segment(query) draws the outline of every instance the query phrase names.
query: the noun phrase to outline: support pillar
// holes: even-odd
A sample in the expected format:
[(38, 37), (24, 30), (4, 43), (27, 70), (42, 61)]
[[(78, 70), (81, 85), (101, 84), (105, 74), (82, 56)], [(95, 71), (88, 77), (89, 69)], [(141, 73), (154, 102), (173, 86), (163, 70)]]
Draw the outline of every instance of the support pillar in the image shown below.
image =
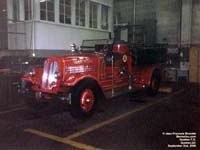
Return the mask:
[(191, 42), (191, 38), (192, 24), (192, 0), (182, 0), (182, 15), (181, 19), (182, 17), (181, 24), (181, 47), (190, 47)]

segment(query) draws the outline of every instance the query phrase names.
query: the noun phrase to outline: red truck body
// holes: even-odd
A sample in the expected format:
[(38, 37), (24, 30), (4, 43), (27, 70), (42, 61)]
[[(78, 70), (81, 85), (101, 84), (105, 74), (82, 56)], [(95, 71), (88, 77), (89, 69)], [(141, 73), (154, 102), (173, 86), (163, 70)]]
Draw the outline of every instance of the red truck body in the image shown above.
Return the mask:
[[(114, 44), (109, 52), (75, 52), (68, 54), (64, 56), (54, 57), (50, 57), (45, 60), (43, 68), (37, 68), (30, 74), (25, 74), (22, 78), (23, 83), (27, 83), (31, 84), (31, 88), (36, 94), (37, 99), (43, 99), (47, 96), (49, 101), (50, 101), (49, 97), (60, 97), (60, 99), (68, 101), (71, 106), (71, 114), (76, 117), (87, 117), (93, 114), (98, 102), (102, 96), (108, 98), (133, 91), (136, 89), (148, 88), (152, 95), (156, 94), (158, 90), (161, 77), (160, 76), (160, 65), (158, 64), (143, 66), (137, 66), (139, 67), (133, 65), (133, 58), (129, 49), (127, 45), (123, 44)], [(25, 86), (22, 88), (26, 88)]]

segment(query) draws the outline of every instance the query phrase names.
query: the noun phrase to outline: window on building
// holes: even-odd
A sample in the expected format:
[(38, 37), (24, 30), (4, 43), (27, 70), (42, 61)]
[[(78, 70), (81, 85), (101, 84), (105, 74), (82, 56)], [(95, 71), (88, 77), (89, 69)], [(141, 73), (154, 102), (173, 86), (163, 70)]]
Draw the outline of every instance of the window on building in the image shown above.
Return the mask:
[(71, 0), (60, 0), (59, 6), (60, 10), (60, 15), (59, 13), (60, 17), (59, 16), (60, 19), (60, 23), (71, 24)]
[(54, 14), (55, 12), (54, 7), (55, 3), (54, 5), (54, 0), (40, 0), (40, 19), (43, 20), (50, 21), (54, 21), (55, 19)]
[(13, 0), (13, 21), (15, 22), (20, 20), (19, 13), (20, 13), (19, 6), (19, 0)]
[(109, 7), (102, 5), (102, 12), (101, 10), (102, 13), (101, 26), (102, 29), (108, 30), (108, 13)]
[(90, 18), (89, 16), (90, 19), (89, 24), (90, 22), (90, 27), (93, 28), (97, 28), (97, 11), (98, 5), (96, 3), (92, 2), (90, 2)]
[(25, 20), (31, 20), (32, 18), (32, 7), (31, 0), (24, 0), (24, 8), (25, 16)]
[(83, 26), (85, 26), (85, 1), (81, 0), (76, 0), (76, 25)]

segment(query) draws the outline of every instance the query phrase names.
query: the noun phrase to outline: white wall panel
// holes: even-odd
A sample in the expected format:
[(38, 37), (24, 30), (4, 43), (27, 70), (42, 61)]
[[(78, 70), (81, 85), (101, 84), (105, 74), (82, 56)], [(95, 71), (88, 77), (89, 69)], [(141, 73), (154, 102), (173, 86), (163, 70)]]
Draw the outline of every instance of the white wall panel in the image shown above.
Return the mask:
[(82, 40), (89, 39), (108, 39), (109, 35), (109, 31), (105, 31), (90, 29), (83, 28), (70, 26), (64, 25), (56, 25), (52, 23), (41, 22), (37, 22), (35, 28), (35, 39), (36, 45), (35, 49), (47, 49), (52, 50), (59, 49), (61, 50), (66, 49), (70, 49), (69, 45), (73, 43), (74, 43), (78, 46), (81, 46), (82, 42)]

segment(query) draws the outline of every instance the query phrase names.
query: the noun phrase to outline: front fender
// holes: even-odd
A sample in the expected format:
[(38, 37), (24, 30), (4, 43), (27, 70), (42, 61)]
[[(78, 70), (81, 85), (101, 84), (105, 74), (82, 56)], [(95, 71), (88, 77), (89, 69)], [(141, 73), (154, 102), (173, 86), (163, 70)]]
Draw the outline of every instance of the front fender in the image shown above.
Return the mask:
[(86, 75), (84, 76), (80, 76), (80, 77), (75, 79), (74, 81), (69, 83), (67, 82), (63, 83), (66, 85), (64, 86), (72, 87), (72, 89), (77, 85), (79, 85), (77, 84), (83, 81), (89, 81), (87, 80), (93, 81), (93, 82), (96, 86), (97, 90), (98, 88), (99, 94), (105, 95), (103, 94), (103, 90), (99, 83), (98, 79), (95, 77), (90, 75)]
[(68, 78), (64, 81), (64, 85), (67, 86), (74, 86), (79, 82), (82, 80), (87, 79), (85, 78), (90, 78), (94, 80), (99, 84), (97, 78), (91, 75), (84, 75), (84, 76), (80, 74), (81, 75), (76, 74), (78, 75), (71, 75), (71, 78)]
[(156, 70), (160, 72), (160, 70), (161, 70), (159, 65), (153, 65), (149, 66), (141, 66), (134, 69), (133, 74), (134, 76), (135, 74), (134, 81), (135, 85), (139, 87), (145, 87), (150, 85), (152, 76), (153, 74)]
[(141, 75), (144, 81), (144, 83), (146, 86), (150, 86), (152, 76), (155, 71), (158, 71), (160, 74), (161, 70), (161, 69), (159, 65), (154, 65), (144, 68), (144, 70), (143, 70)]

